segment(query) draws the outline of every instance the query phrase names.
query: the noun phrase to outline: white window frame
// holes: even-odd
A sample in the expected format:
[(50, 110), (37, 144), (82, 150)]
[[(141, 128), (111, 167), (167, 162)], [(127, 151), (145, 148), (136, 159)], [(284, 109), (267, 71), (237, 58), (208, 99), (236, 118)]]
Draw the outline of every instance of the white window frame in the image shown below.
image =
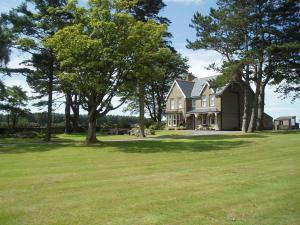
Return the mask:
[(215, 95), (211, 94), (209, 96), (209, 103), (210, 107), (214, 107), (215, 105)]
[(175, 109), (175, 100), (176, 99), (172, 98), (170, 100), (170, 109), (173, 110)]
[(171, 127), (172, 126), (172, 122), (171, 118), (172, 114), (169, 114), (167, 119), (168, 121), (168, 126)]
[(169, 127), (176, 127), (177, 125), (177, 121), (176, 114), (169, 114), (167, 117), (168, 128)]
[(201, 98), (201, 105), (202, 107), (206, 107), (207, 104), (205, 103), (207, 102), (206, 95), (202, 95)]
[(180, 97), (178, 99), (178, 108), (181, 109), (183, 108), (183, 99), (184, 98)]
[(172, 123), (173, 123), (173, 127), (176, 127), (177, 125), (177, 121), (176, 114), (173, 114), (173, 118)]

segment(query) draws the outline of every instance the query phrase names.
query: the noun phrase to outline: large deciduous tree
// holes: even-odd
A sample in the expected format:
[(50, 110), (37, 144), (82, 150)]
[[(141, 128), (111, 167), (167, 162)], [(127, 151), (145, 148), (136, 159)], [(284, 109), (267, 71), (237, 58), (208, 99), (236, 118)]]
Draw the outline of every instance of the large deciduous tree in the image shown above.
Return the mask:
[[(59, 31), (51, 38), (47, 40), (47, 44), (54, 52), (61, 66), (65, 72), (60, 75), (60, 79), (67, 83), (80, 95), (83, 108), (88, 111), (88, 133), (86, 139), (87, 143), (92, 143), (97, 142), (96, 133), (96, 124), (97, 118), (105, 116), (109, 112), (121, 106), (130, 93), (129, 85), (139, 72), (149, 68), (143, 65), (147, 58), (153, 56), (158, 53), (163, 34), (165, 33), (165, 26), (159, 25), (152, 21), (144, 22), (138, 21), (132, 16), (127, 13), (134, 1), (100, 0), (102, 1), (89, 1), (88, 7), (84, 8), (80, 7), (74, 5), (72, 9), (75, 17), (74, 24)], [(122, 96), (120, 103), (114, 107), (112, 104), (112, 99), (117, 96)]]

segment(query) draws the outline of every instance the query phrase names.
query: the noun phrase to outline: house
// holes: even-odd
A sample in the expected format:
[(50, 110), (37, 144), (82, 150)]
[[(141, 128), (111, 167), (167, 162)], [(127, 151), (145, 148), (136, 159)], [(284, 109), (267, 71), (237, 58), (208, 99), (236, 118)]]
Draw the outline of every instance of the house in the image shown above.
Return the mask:
[[(211, 87), (211, 81), (217, 77), (213, 77), (197, 78), (190, 74), (188, 74), (185, 80), (175, 80), (166, 98), (166, 108), (167, 128), (178, 128), (182, 127), (193, 130), (200, 129), (225, 130), (241, 130), (243, 109), (243, 87), (234, 81), (222, 87), (216, 88)], [(264, 116), (264, 123), (265, 129), (272, 129), (273, 125), (273, 118), (266, 114)], [(251, 88), (249, 88), (249, 102), (253, 103), (254, 94)], [(249, 110), (249, 115), (251, 108), (251, 104)]]
[(299, 125), (300, 124), (296, 123), (296, 116), (283, 116), (274, 120), (274, 129), (277, 130), (286, 130), (299, 129)]

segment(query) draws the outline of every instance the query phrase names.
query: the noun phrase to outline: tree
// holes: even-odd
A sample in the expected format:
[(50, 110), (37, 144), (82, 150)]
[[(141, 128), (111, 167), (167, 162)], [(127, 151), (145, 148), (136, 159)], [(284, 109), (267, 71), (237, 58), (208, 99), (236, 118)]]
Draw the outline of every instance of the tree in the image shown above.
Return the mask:
[(7, 87), (6, 90), (6, 94), (4, 102), (0, 105), (1, 110), (6, 112), (8, 129), (9, 128), (10, 128), (14, 131), (16, 127), (19, 117), (22, 116), (26, 115), (29, 111), (28, 110), (24, 108), (28, 99), (26, 92), (22, 90), (22, 88), (18, 86), (13, 86), (11, 87)]
[(67, 0), (56, 0), (52, 1), (44, 0), (28, 0), (16, 8), (11, 10), (8, 14), (2, 14), (2, 19), (11, 27), (11, 31), (14, 36), (13, 39), (14, 47), (20, 49), (24, 52), (29, 53), (32, 57), (28, 60), (26, 60), (22, 63), (35, 69), (28, 74), (27, 82), (28, 81), (30, 87), (40, 94), (39, 97), (48, 97), (47, 104), (48, 111), (46, 140), (50, 142), (51, 136), (53, 101), (53, 93), (55, 90), (56, 75), (58, 74), (59, 70), (54, 56), (52, 50), (43, 45), (43, 40), (51, 36), (59, 29), (65, 26), (70, 21), (71, 15), (62, 9), (67, 5)]
[[(167, 52), (168, 55), (161, 55), (160, 59), (153, 63), (157, 65), (157, 68), (155, 72), (159, 76), (159, 80), (154, 79), (152, 82), (148, 82), (145, 88), (145, 108), (153, 122), (155, 122), (159, 130), (160, 128), (162, 119), (165, 109), (165, 99), (168, 92), (171, 86), (175, 79), (183, 78), (183, 77), (187, 72), (188, 67), (187, 64), (187, 59), (183, 58), (180, 54), (175, 51), (170, 49), (170, 52)], [(139, 108), (138, 99), (136, 95), (132, 95), (129, 99), (129, 103), (125, 111), (130, 111), (135, 113), (139, 112)]]
[(277, 73), (275, 77), (272, 81), (272, 84), (278, 85), (277, 92), (281, 93), (285, 97), (292, 97), (293, 101), (300, 97), (300, 53), (300, 32), (299, 28), (300, 20), (300, 1), (298, 0), (296, 1), (286, 1), (282, 4), (278, 6), (274, 14), (276, 14), (276, 21), (282, 26), (274, 28), (281, 28), (276, 30), (277, 35), (281, 37), (278, 41), (280, 41), (280, 45), (274, 45), (270, 48), (270, 52), (276, 56), (276, 60), (273, 60), (273, 64), (275, 64), (277, 68)]
[[(88, 126), (87, 143), (92, 143), (97, 142), (96, 133), (96, 119), (104, 116), (109, 112), (121, 106), (125, 101), (129, 94), (127, 86), (128, 81), (135, 78), (134, 74), (142, 69), (141, 62), (153, 52), (158, 50), (158, 46), (165, 31), (165, 27), (152, 21), (146, 22), (137, 21), (127, 13), (129, 7), (122, 1), (117, 1), (104, 0), (100, 1), (90, 1), (87, 8), (78, 7), (74, 5), (72, 9), (75, 16), (74, 24), (63, 29), (57, 32), (53, 37), (48, 39), (46, 43), (53, 51), (60, 63), (60, 65), (66, 73), (62, 73), (59, 78), (70, 85), (81, 97), (82, 105), (88, 112)], [(122, 96), (120, 104), (116, 106), (112, 106), (112, 99), (118, 95)]]
[(188, 41), (187, 47), (194, 50), (203, 49), (216, 51), (223, 56), (223, 64), (220, 68), (216, 68), (214, 64), (210, 66), (222, 74), (215, 82), (215, 86), (220, 86), (230, 81), (238, 82), (244, 90), (244, 104), (242, 128), (243, 132), (247, 132), (247, 121), (249, 116), (248, 109), (248, 91), (250, 75), (249, 66), (247, 66), (247, 62), (252, 60), (249, 55), (249, 39), (250, 21), (251, 19), (250, 14), (251, 12), (246, 1), (227, 1), (226, 0), (217, 2), (218, 9), (211, 9), (209, 16), (204, 16), (199, 13), (196, 13), (193, 18), (191, 27), (196, 30), (197, 40), (195, 41)]
[(4, 21), (2, 20), (0, 20), (0, 64), (1, 68), (2, 66), (7, 64), (9, 60), (10, 52), (11, 39), (10, 38), (11, 35), (9, 31), (4, 25)]
[[(132, 95), (130, 99), (128, 109), (131, 110), (138, 111), (140, 120), (140, 132), (142, 137), (145, 137), (145, 131), (144, 133), (145, 123), (145, 106), (154, 120), (157, 120), (156, 109), (158, 105), (159, 108), (159, 112), (158, 119), (162, 116), (163, 103), (161, 101), (161, 96), (157, 96), (154, 100), (155, 91), (158, 87), (158, 85), (154, 85), (156, 81), (161, 81), (166, 74), (162, 74), (161, 72), (163, 69), (158, 65), (158, 61), (162, 61), (163, 59), (158, 57), (154, 58), (149, 55), (147, 59), (140, 65), (145, 71), (140, 70), (136, 75), (136, 80), (138, 87), (132, 92), (136, 95)], [(170, 25), (170, 22), (167, 18), (159, 16), (159, 12), (166, 6), (162, 0), (138, 0), (136, 5), (130, 8), (130, 12), (137, 20), (145, 22), (149, 20), (153, 20), (160, 24)], [(169, 51), (164, 51), (164, 54), (168, 54), (169, 56), (174, 58), (171, 51), (172, 48), (168, 46), (168, 41), (165, 39), (172, 36), (170, 33), (165, 32), (164, 36), (165, 38), (161, 43), (161, 48), (170, 48)], [(147, 99), (147, 95), (152, 91), (151, 97)], [(153, 107), (149, 107), (152, 101)], [(159, 101), (157, 106), (155, 101)], [(150, 83), (153, 85), (151, 89)], [(151, 49), (146, 50), (151, 52)], [(148, 65), (148, 68), (145, 67)]]
[[(291, 41), (288, 34), (283, 30), (295, 30), (295, 25), (294, 21), (299, 11), (296, 1), (286, 1), (282, 0), (272, 1), (266, 0), (262, 1), (248, 0), (239, 1), (235, 0), (219, 0), (217, 3), (217, 9), (211, 9), (209, 16), (203, 16), (198, 13), (194, 16), (192, 27), (196, 29), (197, 35), (197, 40), (193, 42), (189, 42), (188, 46), (194, 50), (201, 49), (206, 49), (218, 51), (225, 58), (222, 67), (218, 69), (223, 72), (223, 77), (237, 81), (248, 86), (251, 80), (255, 85), (255, 95), (251, 110), (251, 114), (247, 116), (247, 93), (244, 94), (244, 104), (243, 131), (246, 131), (246, 122), (248, 116), (250, 121), (247, 130), (252, 133), (255, 129), (259, 130), (263, 129), (263, 123), (265, 91), (266, 86), (273, 80), (277, 79), (279, 74), (285, 74), (290, 73), (288, 69), (278, 65), (285, 65), (288, 59), (283, 59), (279, 54), (275, 54), (274, 49), (278, 49)], [(288, 11), (282, 10), (282, 8), (291, 8)], [(283, 15), (285, 20), (280, 19)], [(296, 11), (291, 9), (296, 7)]]

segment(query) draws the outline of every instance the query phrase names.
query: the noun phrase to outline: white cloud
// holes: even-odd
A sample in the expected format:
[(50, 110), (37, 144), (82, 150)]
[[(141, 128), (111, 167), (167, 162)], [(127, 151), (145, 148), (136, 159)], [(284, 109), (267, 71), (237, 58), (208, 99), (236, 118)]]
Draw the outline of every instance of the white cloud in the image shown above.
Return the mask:
[(199, 77), (203, 77), (212, 76), (217, 74), (217, 72), (212, 70), (208, 70), (207, 68), (210, 64), (215, 63), (220, 66), (222, 58), (219, 54), (214, 51), (207, 51), (203, 50), (195, 51), (189, 49), (183, 48), (180, 49), (177, 50), (183, 55), (183, 56), (188, 58), (188, 63), (190, 67), (190, 72), (192, 72), (195, 76)]
[(191, 4), (199, 4), (203, 3), (203, 0), (168, 0), (164, 1), (167, 3), (169, 2), (176, 3)]

